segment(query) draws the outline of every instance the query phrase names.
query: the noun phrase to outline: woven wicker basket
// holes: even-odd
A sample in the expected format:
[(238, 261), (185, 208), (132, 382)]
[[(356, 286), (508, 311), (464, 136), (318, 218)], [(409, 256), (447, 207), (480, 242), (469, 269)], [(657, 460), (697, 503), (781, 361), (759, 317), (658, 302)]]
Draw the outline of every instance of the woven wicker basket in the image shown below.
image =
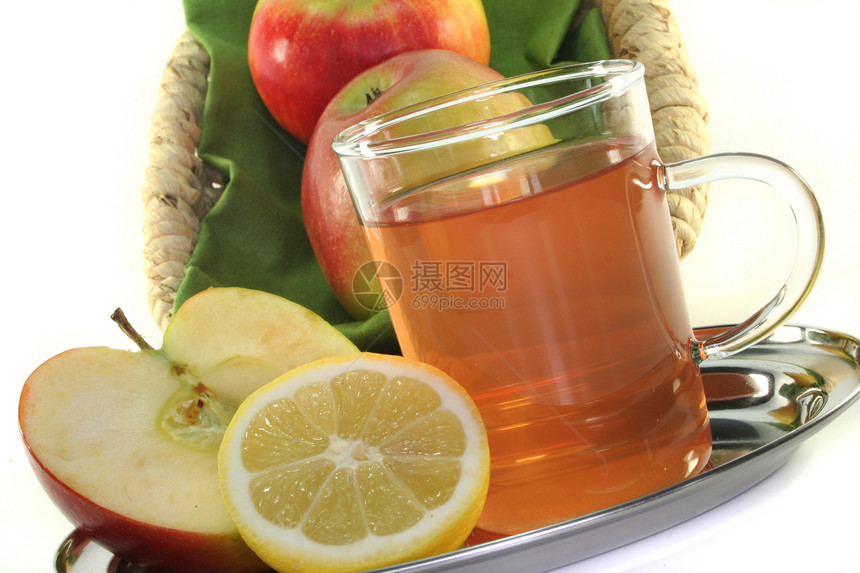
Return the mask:
[[(150, 311), (161, 329), (171, 320), (176, 292), (183, 280), (187, 263), (195, 246), (201, 219), (218, 200), (222, 189), (220, 174), (208, 168), (196, 154), (203, 108), (208, 87), (209, 55), (189, 33), (185, 32), (174, 47), (163, 75), (150, 131), (150, 157), (142, 192), (145, 213), (144, 232), (144, 262)], [(659, 154), (666, 163), (708, 154), (707, 109), (676, 22), (665, 0), (594, 0), (593, 4), (601, 9), (614, 57), (641, 61), (646, 67), (646, 81)], [(685, 257), (696, 244), (707, 202), (707, 186), (700, 186), (670, 193), (668, 197), (679, 257)]]

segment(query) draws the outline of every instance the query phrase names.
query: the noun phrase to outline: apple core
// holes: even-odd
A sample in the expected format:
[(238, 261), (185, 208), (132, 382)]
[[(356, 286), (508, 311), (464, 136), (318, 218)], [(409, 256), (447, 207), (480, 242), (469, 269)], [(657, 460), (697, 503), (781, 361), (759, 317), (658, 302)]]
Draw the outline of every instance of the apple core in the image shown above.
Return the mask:
[(217, 451), (228, 423), (235, 412), (235, 408), (228, 406), (217, 399), (213, 393), (200, 382), (192, 384), (188, 381), (182, 380), (183, 387), (169, 398), (160, 417), (160, 426), (172, 439), (181, 444), (195, 449)]

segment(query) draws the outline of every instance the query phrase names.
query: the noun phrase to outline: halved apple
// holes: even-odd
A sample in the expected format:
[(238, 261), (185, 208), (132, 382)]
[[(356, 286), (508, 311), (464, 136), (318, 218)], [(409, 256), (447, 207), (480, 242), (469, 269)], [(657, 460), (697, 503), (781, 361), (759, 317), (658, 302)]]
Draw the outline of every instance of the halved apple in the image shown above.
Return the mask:
[(164, 571), (203, 572), (250, 572), (268, 569), (240, 539), (222, 500), (217, 477), (217, 454), (224, 429), (241, 401), (259, 387), (292, 368), (319, 358), (357, 352), (356, 347), (331, 325), (307, 309), (272, 294), (238, 288), (209, 289), (185, 301), (166, 330), (161, 350), (149, 347), (120, 317), (116, 319), (142, 348), (139, 353), (100, 347), (71, 349), (52, 358), (39, 367), (25, 382), (19, 405), (19, 426), (34, 470), (50, 497), (77, 528), (85, 530), (93, 540), (128, 560)]

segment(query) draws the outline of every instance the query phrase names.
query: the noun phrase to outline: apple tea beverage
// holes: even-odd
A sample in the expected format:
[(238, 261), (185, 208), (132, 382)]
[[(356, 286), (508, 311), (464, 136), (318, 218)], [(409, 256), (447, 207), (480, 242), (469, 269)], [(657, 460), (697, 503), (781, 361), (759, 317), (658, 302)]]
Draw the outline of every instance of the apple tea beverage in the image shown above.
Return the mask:
[[(481, 411), (493, 454), (493, 477), (480, 527), (493, 532), (512, 533), (580, 515), (645, 495), (699, 473), (709, 459), (711, 439), (700, 373), (687, 351), (692, 335), (681, 289), (665, 194), (651, 182), (656, 153), (652, 144), (639, 150), (634, 141), (577, 149), (566, 147), (496, 165), (491, 182), (484, 172), (458, 177), (387, 202), (379, 220), (366, 228), (372, 257), (402, 269), (408, 284), (399, 300), (389, 308), (404, 355), (439, 366), (467, 388)], [(459, 198), (458, 214), (409, 220), (410, 207), (428, 196)], [(482, 209), (486, 193), (517, 198)], [(566, 161), (573, 154), (581, 161)]]
[[(550, 70), (446, 96), (369, 120), (342, 133), (334, 143), (373, 257), (397, 270), (402, 287), (383, 279), (389, 311), (403, 354), (441, 368), (466, 388), (476, 402), (488, 432), (491, 456), (490, 488), (478, 527), (492, 534), (518, 533), (604, 509), (651, 493), (698, 474), (708, 462), (712, 442), (699, 366), (703, 359), (725, 357), (768, 335), (807, 294), (820, 264), (821, 231), (815, 198), (793, 171), (771, 159), (747, 156), (714, 156), (683, 164), (663, 165), (656, 150), (640, 64), (612, 61)], [(802, 236), (797, 261), (782, 292), (748, 321), (703, 341), (695, 340), (686, 309), (666, 192), (710, 180), (738, 176), (776, 182), (795, 213)], [(471, 103), (458, 128), (433, 126), (446, 122)]]

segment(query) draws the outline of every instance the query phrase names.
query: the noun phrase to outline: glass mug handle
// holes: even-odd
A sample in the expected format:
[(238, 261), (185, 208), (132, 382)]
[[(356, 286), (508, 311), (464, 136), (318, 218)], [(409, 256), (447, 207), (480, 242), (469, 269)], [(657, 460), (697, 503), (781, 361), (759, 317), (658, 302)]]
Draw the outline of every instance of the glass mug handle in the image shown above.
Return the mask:
[(797, 251), (794, 264), (784, 284), (769, 302), (743, 322), (703, 341), (693, 341), (693, 358), (698, 363), (708, 358), (717, 359), (729, 356), (763, 339), (786, 320), (800, 305), (808, 295), (820, 270), (824, 247), (823, 223), (817, 200), (803, 178), (786, 164), (767, 156), (745, 153), (724, 153), (658, 166), (658, 183), (664, 191), (677, 190), (723, 179), (744, 179), (762, 182), (771, 185), (789, 205), (793, 214), (797, 230)]

